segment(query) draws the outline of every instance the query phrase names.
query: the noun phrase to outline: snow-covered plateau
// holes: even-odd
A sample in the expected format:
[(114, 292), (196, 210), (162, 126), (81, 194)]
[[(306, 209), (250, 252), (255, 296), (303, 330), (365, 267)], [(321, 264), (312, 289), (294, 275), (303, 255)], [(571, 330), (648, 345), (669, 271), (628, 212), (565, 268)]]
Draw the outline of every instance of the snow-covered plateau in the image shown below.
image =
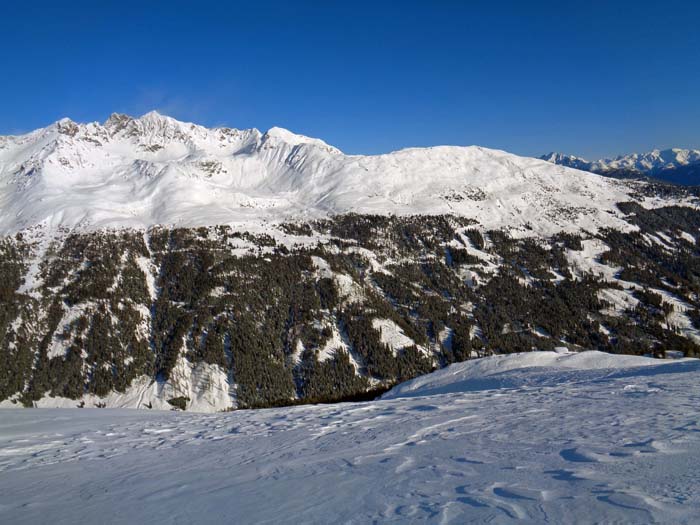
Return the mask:
[(377, 401), (210, 414), (100, 409), (0, 410), (0, 522), (17, 524), (132, 523), (516, 523), (699, 523), (700, 507), (698, 488), (700, 465), (700, 360), (664, 360), (590, 352), (580, 353), (537, 352), (491, 357), (461, 363), (401, 385)]
[(0, 137), (0, 233), (8, 234), (37, 225), (87, 230), (121, 227), (145, 228), (157, 224), (183, 226), (253, 223), (298, 218), (305, 219), (339, 213), (420, 214), (454, 214), (475, 219), (485, 228), (524, 228), (533, 233), (548, 234), (559, 231), (596, 230), (601, 227), (625, 228), (614, 203), (630, 200), (635, 186), (540, 160), (475, 146), (412, 148), (376, 156), (347, 155), (322, 141), (274, 127), (263, 134), (256, 129), (205, 128), (151, 112), (139, 118), (114, 114), (104, 123), (77, 124), (67, 118), (25, 135)]

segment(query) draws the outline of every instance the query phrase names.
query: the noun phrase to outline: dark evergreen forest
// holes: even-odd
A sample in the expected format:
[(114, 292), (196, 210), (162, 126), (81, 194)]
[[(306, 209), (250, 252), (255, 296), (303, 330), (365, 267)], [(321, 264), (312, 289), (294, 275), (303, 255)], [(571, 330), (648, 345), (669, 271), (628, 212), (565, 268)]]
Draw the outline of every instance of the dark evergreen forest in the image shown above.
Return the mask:
[[(700, 348), (690, 335), (700, 327), (700, 243), (700, 213), (692, 208), (675, 207), (647, 210), (632, 202), (618, 205), (637, 231), (561, 234), (548, 238), (515, 239), (504, 231), (485, 231), (474, 222), (452, 216), (387, 217), (348, 214), (321, 221), (280, 225), (274, 234), (251, 234), (222, 226), (188, 229), (153, 228), (147, 231), (62, 232), (42, 251), (38, 238), (27, 233), (0, 240), (0, 400), (11, 398), (28, 405), (46, 395), (77, 399), (89, 392), (98, 396), (127, 389), (135, 378), (145, 375), (156, 381), (167, 381), (178, 359), (217, 365), (235, 382), (239, 408), (357, 399), (441, 366), (483, 355), (569, 347), (619, 353), (660, 355), (666, 350), (678, 350), (689, 356), (700, 356)], [(390, 320), (415, 344), (392, 349), (373, 321)], [(604, 243), (605, 251), (591, 256), (586, 269), (570, 262), (593, 241)], [(604, 298), (628, 296), (630, 305), (623, 307)], [(170, 404), (183, 409), (187, 400), (176, 398)], [(335, 336), (344, 344), (328, 348)], [(610, 267), (613, 277), (599, 270)]]

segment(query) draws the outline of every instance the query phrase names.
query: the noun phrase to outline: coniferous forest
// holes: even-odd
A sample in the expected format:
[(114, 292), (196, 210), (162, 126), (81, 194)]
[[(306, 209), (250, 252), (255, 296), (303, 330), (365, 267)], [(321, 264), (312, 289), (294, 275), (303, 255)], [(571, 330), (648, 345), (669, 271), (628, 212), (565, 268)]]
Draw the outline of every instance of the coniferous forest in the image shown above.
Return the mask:
[[(73, 399), (126, 391), (137, 377), (163, 383), (171, 381), (179, 363), (213, 365), (227, 377), (239, 408), (368, 398), (404, 380), (455, 362), (489, 354), (552, 349), (562, 347), (641, 355), (676, 350), (688, 356), (700, 356), (697, 334), (700, 329), (700, 211), (678, 206), (649, 210), (632, 203), (619, 203), (631, 229), (577, 234), (560, 233), (549, 238), (515, 238), (506, 231), (484, 231), (478, 223), (453, 216), (388, 216), (346, 215), (304, 223), (280, 224), (268, 233), (239, 232), (227, 226), (180, 229), (115, 230), (86, 233), (61, 232), (48, 239), (40, 230), (23, 232), (0, 242), (0, 400), (9, 399), (29, 406), (48, 395)], [(186, 409), (189, 398), (183, 395), (167, 399), (171, 406)]]

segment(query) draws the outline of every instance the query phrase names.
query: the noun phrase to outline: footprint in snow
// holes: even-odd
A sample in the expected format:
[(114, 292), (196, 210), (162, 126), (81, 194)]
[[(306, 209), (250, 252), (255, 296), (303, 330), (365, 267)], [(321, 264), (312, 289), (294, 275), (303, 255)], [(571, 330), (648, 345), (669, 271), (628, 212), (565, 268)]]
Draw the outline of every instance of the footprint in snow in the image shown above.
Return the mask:
[(578, 452), (578, 448), (562, 449), (559, 454), (563, 459), (569, 462), (582, 463), (593, 463), (598, 462), (593, 458)]
[(561, 469), (556, 470), (552, 470), (544, 471), (544, 474), (549, 474), (554, 479), (560, 481), (566, 481), (570, 482), (585, 481), (585, 478), (579, 477), (572, 471)]
[(423, 412), (435, 411), (440, 409), (436, 406), (432, 405), (417, 405), (419, 406), (412, 407), (408, 410), (414, 411)]
[(494, 495), (504, 498), (510, 499), (523, 500), (536, 501), (536, 498), (531, 497), (520, 494), (514, 491), (509, 490), (501, 487), (497, 487), (493, 489)]
[(459, 463), (478, 464), (484, 464), (484, 462), (476, 460), (472, 460), (462, 457), (459, 457), (455, 458), (450, 458), (454, 461)]

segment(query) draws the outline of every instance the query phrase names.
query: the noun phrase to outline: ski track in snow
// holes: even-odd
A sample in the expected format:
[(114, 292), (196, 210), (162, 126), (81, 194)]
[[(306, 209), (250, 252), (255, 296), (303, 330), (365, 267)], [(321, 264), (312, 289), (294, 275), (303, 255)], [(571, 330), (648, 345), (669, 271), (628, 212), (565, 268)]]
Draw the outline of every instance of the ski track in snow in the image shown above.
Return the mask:
[(319, 523), (341, 522), (524, 523), (698, 523), (700, 496), (697, 491), (700, 468), (700, 361), (689, 360), (649, 365), (580, 370), (545, 367), (495, 371), (491, 381), (460, 382), (459, 391), (424, 396), (419, 389), (396, 394), (409, 396), (366, 402), (209, 414), (99, 409), (0, 410), (0, 523), (136, 523), (140, 522)]

